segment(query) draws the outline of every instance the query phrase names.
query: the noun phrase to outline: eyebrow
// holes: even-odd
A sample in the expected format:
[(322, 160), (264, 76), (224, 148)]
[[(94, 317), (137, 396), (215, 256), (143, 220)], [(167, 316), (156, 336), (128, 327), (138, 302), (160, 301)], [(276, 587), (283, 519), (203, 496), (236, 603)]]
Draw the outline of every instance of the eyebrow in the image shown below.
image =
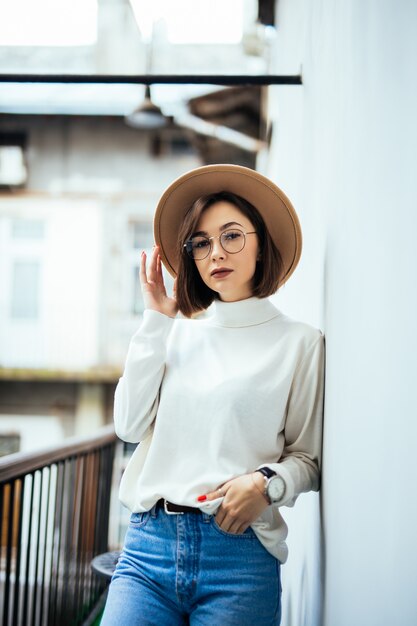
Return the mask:
[[(244, 228), (241, 224), (235, 221), (231, 221), (219, 227), (219, 232), (223, 231), (233, 225), (237, 225), (242, 227), (243, 228)], [(205, 231), (200, 231), (193, 233), (192, 237), (193, 236), (208, 236), (208, 233)]]

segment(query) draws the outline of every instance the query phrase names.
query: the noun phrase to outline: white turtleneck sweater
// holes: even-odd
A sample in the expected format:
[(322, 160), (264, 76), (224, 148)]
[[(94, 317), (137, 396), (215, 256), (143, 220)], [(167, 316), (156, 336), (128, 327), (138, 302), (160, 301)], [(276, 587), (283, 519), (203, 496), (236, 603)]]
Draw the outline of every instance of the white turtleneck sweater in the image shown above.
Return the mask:
[[(300, 493), (318, 489), (322, 425), (324, 365), (324, 340), (319, 330), (285, 316), (269, 300), (253, 298), (231, 303), (214, 301), (213, 314), (202, 319), (174, 319), (152, 310), (145, 310), (142, 324), (131, 340), (124, 372), (116, 388), (114, 414), (116, 434), (124, 441), (140, 443), (133, 454), (123, 475), (120, 487), (120, 500), (133, 512), (149, 510), (161, 497), (178, 504), (197, 506), (210, 514), (216, 511), (223, 498), (199, 504), (196, 496), (212, 491), (228, 480), (267, 465), (284, 479), (286, 487), (285, 498), (279, 505), (292, 506)], [(287, 557), (286, 537), (287, 529), (276, 505), (270, 505), (251, 527), (266, 548), (283, 563)]]

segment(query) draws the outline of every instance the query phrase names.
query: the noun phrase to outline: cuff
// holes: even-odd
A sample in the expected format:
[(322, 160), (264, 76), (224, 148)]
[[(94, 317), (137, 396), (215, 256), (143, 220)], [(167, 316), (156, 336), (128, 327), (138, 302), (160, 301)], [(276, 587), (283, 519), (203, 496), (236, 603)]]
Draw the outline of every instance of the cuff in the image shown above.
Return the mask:
[(282, 478), (285, 484), (285, 491), (283, 499), (278, 503), (275, 504), (276, 507), (287, 506), (292, 507), (294, 504), (297, 497), (295, 491), (295, 487), (294, 482), (291, 475), (282, 463), (263, 463), (256, 469), (260, 469), (262, 467), (267, 467), (269, 468)]

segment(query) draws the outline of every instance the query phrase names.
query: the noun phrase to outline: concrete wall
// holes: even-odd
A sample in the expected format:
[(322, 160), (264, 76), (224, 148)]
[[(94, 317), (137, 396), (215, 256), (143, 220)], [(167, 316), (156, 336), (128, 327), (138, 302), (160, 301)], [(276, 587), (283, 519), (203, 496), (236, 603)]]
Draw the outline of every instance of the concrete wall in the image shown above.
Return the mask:
[[(222, 67), (227, 59), (227, 72), (238, 73), (264, 72), (267, 61), (267, 48), (264, 55), (247, 55), (240, 43), (216, 43), (219, 29), (212, 33), (213, 43), (171, 43), (167, 36), (167, 26), (158, 19), (159, 12), (158, 3), (149, 3), (137, 2), (139, 20), (144, 38), (137, 24), (129, 0), (97, 0), (97, 39), (89, 45), (68, 45), (72, 33), (71, 24), (67, 28), (65, 45), (36, 45), (16, 46), (2, 45), (0, 29), (0, 72), (11, 73), (136, 74), (142, 74), (150, 70), (154, 73), (199, 73)], [(257, 11), (257, 0), (244, 0), (243, 31), (247, 47), (263, 48), (262, 36), (258, 41), (259, 31), (255, 26)], [(197, 34), (208, 40), (212, 25), (204, 21), (204, 6), (196, 10), (197, 21), (192, 14), (185, 21), (179, 6), (177, 12), (188, 30), (186, 21), (195, 20)], [(230, 13), (236, 3), (229, 3), (232, 7), (211, 2), (211, 14), (219, 16), (216, 26), (220, 24), (221, 11), (226, 12), (226, 19), (230, 21)], [(43, 19), (53, 28), (54, 18), (46, 5), (37, 7), (37, 19), (44, 13)], [(7, 20), (11, 29), (17, 28), (5, 9), (0, 5), (0, 19)], [(153, 35), (152, 52), (147, 49), (147, 39), (150, 35), (152, 17), (156, 18)], [(76, 5), (72, 12), (73, 19), (79, 9)], [(79, 14), (80, 24), (85, 16)], [(146, 68), (150, 62), (152, 68)]]
[[(169, 183), (185, 171), (201, 163), (191, 149), (180, 153), (169, 153), (169, 135), (164, 135), (167, 146), (160, 156), (152, 156), (150, 147), (152, 136), (148, 133), (129, 129), (122, 119), (110, 118), (23, 116), (5, 116), (0, 122), (0, 130), (28, 133), (27, 163), (29, 175), (27, 188), (24, 192), (0, 193), (0, 282), (3, 287), (0, 293), (0, 366), (13, 367), (79, 369), (101, 366), (121, 366), (124, 362), (128, 343), (139, 322), (139, 312), (132, 311), (132, 301), (140, 286), (134, 282), (134, 272), (139, 263), (140, 248), (132, 245), (132, 222), (139, 222), (152, 231), (152, 217), (158, 198)], [(29, 319), (14, 319), (10, 306), (15, 264), (23, 261), (35, 262), (39, 265), (38, 312)], [(13, 237), (13, 224), (18, 219), (23, 221), (32, 219), (42, 223), (44, 232), (42, 238)]]
[(417, 524), (415, 439), (417, 435), (415, 383), (417, 342), (416, 237), (417, 228), (415, 164), (417, 93), (415, 78), (417, 4), (412, 1), (330, 0), (280, 0), (278, 7), (279, 37), (275, 53), (276, 71), (297, 71), (302, 63), (304, 86), (274, 88), (270, 108), (275, 121), (272, 158), (267, 172), (286, 190), (300, 212), (305, 238), (304, 257), (289, 285), (277, 297), (278, 304), (288, 313), (321, 327), (326, 333), (327, 365), (323, 476), (320, 504), (314, 495), (302, 497), (288, 516), (290, 527), (290, 560), (284, 569), (284, 626), (411, 626), (417, 623), (417, 597), (415, 592), (417, 545), (415, 528)]
[[(179, 150), (171, 144), (174, 130), (163, 134), (161, 154), (157, 156), (151, 150), (152, 134), (131, 129), (119, 118), (28, 116), (1, 116), (0, 132), (25, 132), (28, 138), (27, 161), (29, 177), (25, 191), (1, 191), (0, 196), (0, 370), (0, 400), (0, 435), (21, 434), (21, 450), (34, 449), (40, 445), (59, 444), (64, 436), (85, 435), (111, 419), (114, 388), (102, 380), (116, 381), (125, 360), (130, 339), (140, 323), (140, 290), (137, 278), (141, 247), (149, 248), (154, 208), (164, 188), (174, 179), (185, 171), (201, 163), (192, 149)], [(16, 288), (16, 266), (23, 263), (38, 266), (37, 280), (25, 280), (37, 305), (30, 316), (15, 313), (13, 303), (26, 293), (24, 287)], [(14, 384), (9, 380), (7, 368), (29, 368)], [(142, 227), (138, 236), (134, 238), (136, 224)], [(76, 371), (69, 380), (64, 370)], [(62, 391), (68, 399), (61, 403)], [(82, 373), (90, 370), (87, 381)], [(33, 224), (42, 226), (40, 234)]]

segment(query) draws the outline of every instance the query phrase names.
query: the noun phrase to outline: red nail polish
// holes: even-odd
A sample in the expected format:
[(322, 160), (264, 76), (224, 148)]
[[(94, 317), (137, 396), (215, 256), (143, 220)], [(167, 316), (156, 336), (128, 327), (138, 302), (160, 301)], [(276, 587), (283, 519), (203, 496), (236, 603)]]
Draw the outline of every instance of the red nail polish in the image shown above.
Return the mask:
[(196, 499), (200, 502), (204, 502), (203, 501), (207, 500), (207, 496), (206, 495), (202, 495), (200, 496)]

